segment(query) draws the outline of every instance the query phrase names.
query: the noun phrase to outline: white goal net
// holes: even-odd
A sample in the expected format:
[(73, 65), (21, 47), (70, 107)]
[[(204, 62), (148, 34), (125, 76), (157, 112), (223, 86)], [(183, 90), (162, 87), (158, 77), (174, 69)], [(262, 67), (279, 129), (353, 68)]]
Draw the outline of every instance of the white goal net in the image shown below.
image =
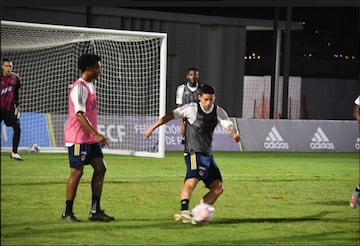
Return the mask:
[[(67, 104), (69, 87), (80, 75), (77, 65), (77, 58), (84, 53), (94, 53), (101, 56), (102, 62), (102, 70), (99, 79), (95, 84), (97, 92), (99, 121), (99, 131), (108, 137), (110, 141), (109, 147), (104, 148), (104, 153), (144, 156), (164, 157), (165, 133), (161, 126), (149, 139), (143, 139), (143, 134), (147, 127), (165, 112), (166, 76), (166, 49), (167, 35), (162, 33), (123, 31), (108, 29), (86, 28), (26, 23), (5, 21), (1, 21), (1, 45), (2, 59), (7, 58), (14, 62), (14, 72), (18, 74), (21, 80), (20, 101), (20, 109), (22, 113), (20, 120), (22, 129), (19, 150), (28, 149), (31, 144), (36, 144), (40, 146), (41, 151), (66, 151), (63, 138), (68, 108)], [(1, 149), (11, 148), (12, 142), (12, 129), (1, 123)]]

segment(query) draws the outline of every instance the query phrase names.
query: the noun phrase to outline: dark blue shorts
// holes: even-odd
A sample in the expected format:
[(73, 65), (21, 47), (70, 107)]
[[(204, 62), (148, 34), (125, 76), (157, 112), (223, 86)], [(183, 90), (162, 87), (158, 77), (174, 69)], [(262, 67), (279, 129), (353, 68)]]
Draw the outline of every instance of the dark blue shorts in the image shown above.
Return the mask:
[(93, 143), (95, 144), (75, 144), (70, 147), (68, 147), (69, 163), (71, 168), (76, 168), (80, 166), (81, 165), (88, 165), (92, 159), (93, 159), (98, 157), (103, 158), (103, 153), (101, 147), (98, 143)]
[(187, 168), (186, 177), (185, 175), (185, 180), (191, 178), (196, 178), (203, 181), (207, 188), (209, 188), (210, 184), (216, 180), (218, 180), (222, 181), (222, 178), (221, 173), (213, 157), (213, 155), (205, 155), (201, 153), (193, 152), (189, 153), (185, 153), (184, 157)]

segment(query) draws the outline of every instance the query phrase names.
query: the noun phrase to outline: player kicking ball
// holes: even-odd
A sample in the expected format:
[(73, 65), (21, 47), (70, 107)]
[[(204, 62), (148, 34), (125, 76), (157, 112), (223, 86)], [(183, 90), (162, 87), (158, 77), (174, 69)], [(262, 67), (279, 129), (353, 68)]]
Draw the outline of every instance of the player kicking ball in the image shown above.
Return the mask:
[(155, 129), (173, 119), (180, 119), (184, 118), (186, 120), (185, 139), (185, 152), (184, 157), (187, 170), (184, 183), (180, 195), (181, 203), (180, 212), (175, 214), (175, 219), (184, 223), (196, 223), (191, 214), (189, 208), (189, 203), (192, 192), (201, 179), (209, 190), (202, 198), (200, 203), (205, 203), (213, 205), (217, 199), (223, 192), (223, 184), (220, 170), (215, 161), (211, 150), (214, 129), (219, 122), (225, 128), (232, 139), (236, 142), (240, 142), (240, 136), (223, 108), (214, 104), (215, 100), (215, 88), (207, 84), (203, 84), (199, 86), (198, 102), (184, 105), (175, 109), (162, 117), (151, 126), (147, 130), (144, 134), (145, 139), (150, 137)]

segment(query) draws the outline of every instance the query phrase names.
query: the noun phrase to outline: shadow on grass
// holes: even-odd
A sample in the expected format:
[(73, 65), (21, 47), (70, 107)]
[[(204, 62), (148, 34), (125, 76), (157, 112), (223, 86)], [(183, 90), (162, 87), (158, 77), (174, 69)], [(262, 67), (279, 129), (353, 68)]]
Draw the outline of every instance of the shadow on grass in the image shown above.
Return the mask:
[[(32, 186), (51, 185), (57, 185), (62, 184), (62, 185), (66, 184), (66, 180), (64, 181), (65, 180), (58, 181), (60, 180), (55, 181), (51, 181), (47, 180), (45, 181), (30, 182), (14, 183), (3, 183), (0, 185), (5, 186)], [(136, 183), (140, 183), (137, 181), (106, 181), (106, 183), (121, 184)], [(83, 183), (89, 183), (92, 181), (88, 180), (84, 180), (86, 179), (80, 181)]]
[(84, 219), (78, 223), (61, 221), (61, 218), (49, 221), (40, 221), (37, 223), (32, 222), (26, 223), (14, 223), (2, 224), (3, 227), (11, 230), (4, 233), (2, 231), (2, 236), (9, 238), (16, 236), (20, 234), (25, 237), (29, 236), (35, 232), (38, 234), (45, 234), (47, 235), (52, 234), (67, 233), (71, 227), (72, 228), (79, 232), (82, 231), (89, 231), (109, 228), (114, 229), (132, 229), (141, 231), (148, 228), (177, 229), (193, 229), (197, 227), (208, 226), (214, 227), (228, 224), (265, 223), (290, 223), (316, 221), (323, 221), (338, 222), (340, 219), (326, 218), (322, 217), (335, 212), (323, 211), (322, 212), (312, 215), (301, 217), (271, 218), (218, 218), (215, 220), (208, 223), (193, 225), (191, 223), (185, 224), (175, 221), (170, 218), (151, 218), (147, 219), (133, 218), (119, 218), (115, 221), (109, 222), (95, 222)]
[(322, 217), (335, 212), (324, 211), (320, 212), (320, 213), (308, 216), (300, 217), (296, 217), (276, 218), (230, 218), (218, 219), (211, 222), (211, 224), (231, 224), (250, 223), (287, 223), (300, 222), (315, 221), (324, 220), (324, 218)]
[[(35, 234), (41, 237), (42, 235), (47, 237), (53, 235), (66, 234), (75, 231), (78, 233), (90, 233), (91, 231), (106, 230), (127, 230), (129, 229), (140, 232), (149, 228), (169, 228), (173, 226), (179, 228), (179, 227), (184, 228), (182, 224), (171, 219), (144, 219), (122, 218), (118, 218), (114, 221), (108, 222), (94, 221), (90, 221), (87, 219), (80, 218), (80, 222), (71, 222), (63, 221), (61, 218), (54, 220), (23, 223), (8, 223), (2, 224), (2, 228), (7, 229), (2, 231), (1, 235), (2, 237), (2, 241), (8, 239), (20, 236), (24, 238), (31, 237)], [(191, 229), (194, 228), (190, 226), (187, 228)]]
[[(68, 176), (63, 180), (57, 180), (53, 181), (47, 180), (43, 181), (25, 182), (7, 182), (9, 183), (3, 182), (0, 184), (3, 186), (34, 186), (49, 185), (53, 185), (66, 184)], [(160, 180), (153, 179), (151, 180), (141, 180), (143, 181), (135, 180), (118, 181), (110, 180), (106, 180), (105, 183), (108, 184), (133, 184), (152, 183), (168, 183), (172, 182), (175, 183), (178, 181)], [(89, 180), (85, 179), (81, 179), (81, 183), (89, 183), (91, 182), (90, 178)]]
[(349, 201), (339, 200), (326, 200), (324, 201), (323, 201), (319, 202), (321, 201), (310, 203), (313, 204), (319, 205), (332, 206), (338, 206), (342, 207), (346, 206), (350, 208)]

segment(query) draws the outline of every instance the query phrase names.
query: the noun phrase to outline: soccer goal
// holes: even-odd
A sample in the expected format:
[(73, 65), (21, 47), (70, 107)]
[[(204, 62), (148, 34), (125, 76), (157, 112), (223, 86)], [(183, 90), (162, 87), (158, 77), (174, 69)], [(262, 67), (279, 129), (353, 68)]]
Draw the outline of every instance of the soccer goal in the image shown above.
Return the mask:
[[(20, 143), (20, 150), (27, 149), (33, 144), (39, 145), (41, 151), (66, 151), (63, 139), (65, 125), (68, 111), (67, 106), (69, 87), (80, 75), (77, 65), (77, 58), (84, 53), (94, 53), (100, 55), (102, 60), (102, 70), (99, 79), (95, 84), (97, 90), (99, 121), (99, 131), (108, 137), (110, 143), (108, 147), (104, 148), (104, 152), (118, 154), (141, 156), (163, 157), (165, 148), (165, 132), (162, 126), (148, 139), (143, 138), (144, 131), (160, 116), (165, 114), (167, 38), (167, 33), (127, 31), (109, 29), (87, 28), (18, 22), (6, 21), (1, 21), (1, 44), (2, 58), (8, 58), (14, 61), (14, 72), (21, 77), (20, 108), (22, 115), (20, 119), (22, 131)], [(1, 131), (2, 149), (11, 148), (12, 138), (12, 129), (7, 127), (2, 122)]]

